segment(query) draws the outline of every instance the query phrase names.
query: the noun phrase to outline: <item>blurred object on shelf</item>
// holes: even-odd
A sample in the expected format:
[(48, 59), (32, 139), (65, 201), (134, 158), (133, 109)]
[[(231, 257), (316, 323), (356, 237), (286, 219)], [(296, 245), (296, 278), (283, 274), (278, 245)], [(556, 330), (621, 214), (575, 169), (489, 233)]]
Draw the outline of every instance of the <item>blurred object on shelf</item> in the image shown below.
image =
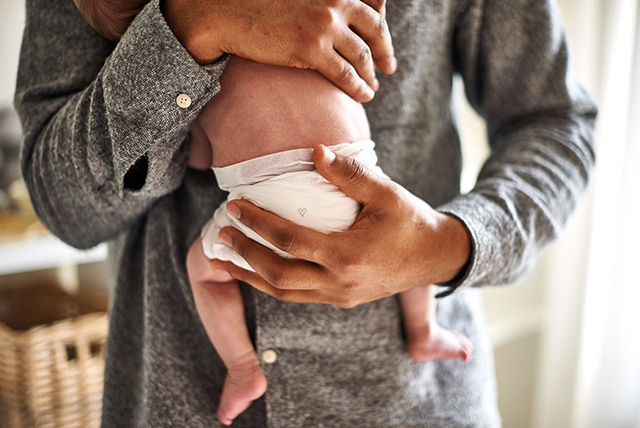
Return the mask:
[(0, 189), (0, 213), (9, 210), (11, 207), (11, 201), (6, 191), (2, 189)]
[(20, 177), (19, 153), (20, 149), (21, 129), (17, 115), (13, 109), (9, 108), (2, 108), (0, 111), (0, 189), (6, 190), (8, 185)]
[(11, 201), (16, 210), (26, 217), (37, 218), (34, 209), (32, 205), (26, 185), (22, 179), (16, 179), (8, 185), (8, 194)]
[(1, 108), (0, 113), (0, 244), (15, 241), (27, 237), (42, 235), (46, 233), (46, 229), (39, 221), (31, 204), (26, 186), (21, 177), (19, 161), (20, 153), (21, 126), (14, 110), (10, 108)]
[(106, 341), (108, 318), (107, 312), (108, 298), (106, 294), (82, 289), (73, 294), (66, 293), (55, 284), (44, 283), (0, 288), (0, 419), (5, 427), (46, 426), (85, 427), (98, 427), (100, 423), (104, 368), (104, 349)]
[(2, 209), (3, 204), (0, 204), (0, 244), (35, 236), (41, 236), (48, 233), (43, 224), (39, 221), (31, 203), (25, 183), (22, 179), (16, 179), (8, 187), (8, 203), (4, 203), (8, 208)]

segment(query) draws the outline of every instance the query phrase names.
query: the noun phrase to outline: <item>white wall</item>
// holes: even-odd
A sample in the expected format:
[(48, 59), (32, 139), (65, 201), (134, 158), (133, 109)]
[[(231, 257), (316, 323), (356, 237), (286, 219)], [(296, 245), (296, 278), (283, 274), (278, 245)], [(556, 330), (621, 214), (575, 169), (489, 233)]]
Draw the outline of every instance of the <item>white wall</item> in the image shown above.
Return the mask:
[(0, 109), (8, 106), (12, 104), (15, 87), (15, 83), (19, 54), (22, 32), (24, 27), (25, 15), (25, 0), (0, 0), (0, 105)]
[(640, 2), (636, 0), (560, 0), (572, 42), (575, 68), (582, 81), (600, 103), (600, 115), (596, 134), (597, 152), (597, 165), (589, 194), (570, 223), (566, 234), (552, 250), (554, 256), (548, 266), (547, 286), (552, 296), (548, 301), (547, 328), (543, 339), (534, 426), (542, 428), (569, 427), (640, 427), (639, 401), (640, 347), (637, 340), (638, 312), (637, 244), (639, 237), (636, 218), (640, 200), (637, 195), (638, 172), (637, 151), (638, 133), (632, 129), (637, 123), (640, 76)]

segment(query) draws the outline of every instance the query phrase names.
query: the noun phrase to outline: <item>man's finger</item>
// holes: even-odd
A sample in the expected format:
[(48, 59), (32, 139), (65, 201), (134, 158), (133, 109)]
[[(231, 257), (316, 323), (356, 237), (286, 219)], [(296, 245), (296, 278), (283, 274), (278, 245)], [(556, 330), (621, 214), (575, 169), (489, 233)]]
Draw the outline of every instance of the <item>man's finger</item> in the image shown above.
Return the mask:
[(338, 87), (358, 102), (367, 102), (374, 98), (374, 91), (358, 73), (356, 68), (334, 50), (318, 58), (319, 63), (313, 65), (314, 68), (330, 80)]
[(378, 86), (375, 75), (374, 64), (369, 46), (357, 35), (347, 28), (342, 36), (334, 41), (334, 47), (337, 52), (349, 62), (353, 65), (358, 74), (373, 90), (377, 90)]
[(357, 2), (356, 7), (352, 8), (350, 19), (350, 26), (366, 43), (370, 47), (373, 60), (375, 64), (384, 74), (391, 74), (395, 71), (397, 67), (392, 40), (388, 25), (384, 16), (366, 4), (361, 2)]
[(212, 269), (219, 269), (227, 271), (232, 277), (240, 281), (247, 283), (257, 289), (277, 299), (294, 303), (318, 303), (317, 293), (313, 291), (301, 290), (284, 290), (274, 287), (258, 274), (241, 268), (230, 262), (215, 259), (211, 263)]
[(221, 241), (227, 243), (235, 251), (242, 256), (253, 269), (272, 286), (279, 289), (318, 289), (326, 280), (326, 275), (320, 266), (303, 260), (293, 259), (284, 259), (270, 249), (259, 243), (252, 240), (233, 227), (225, 227), (220, 232)]
[(245, 200), (235, 198), (227, 203), (227, 212), (279, 249), (300, 259), (322, 264), (326, 259), (325, 254), (326, 248), (330, 248), (330, 235), (299, 225), (261, 208)]
[(324, 145), (320, 144), (314, 148), (313, 156), (314, 164), (318, 172), (327, 180), (338, 187), (348, 196), (363, 204), (374, 202), (389, 191), (389, 180), (374, 173), (367, 167), (353, 158), (337, 155)]

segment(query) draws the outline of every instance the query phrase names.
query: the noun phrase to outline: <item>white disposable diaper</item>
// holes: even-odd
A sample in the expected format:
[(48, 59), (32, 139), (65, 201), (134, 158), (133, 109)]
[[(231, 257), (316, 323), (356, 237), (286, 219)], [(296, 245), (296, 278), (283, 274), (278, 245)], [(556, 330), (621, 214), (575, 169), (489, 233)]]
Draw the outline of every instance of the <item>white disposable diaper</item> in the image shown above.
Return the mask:
[[(227, 199), (215, 212), (212, 218), (204, 227), (202, 233), (204, 254), (209, 258), (230, 261), (242, 268), (253, 271), (251, 267), (241, 256), (219, 241), (218, 232), (223, 227), (232, 226), (241, 231), (248, 237), (271, 249), (282, 257), (293, 258), (293, 256), (280, 250), (226, 212), (226, 202), (235, 199), (245, 199), (260, 207), (288, 220), (324, 233), (343, 231), (351, 227), (360, 209), (359, 203), (345, 195), (340, 189), (323, 178), (314, 168), (312, 157), (313, 149), (305, 148), (278, 152), (225, 167), (213, 168), (220, 188), (230, 192)], [(387, 177), (377, 165), (377, 157), (374, 150), (374, 143), (371, 139), (331, 146), (331, 150), (338, 154), (355, 158), (378, 174)]]

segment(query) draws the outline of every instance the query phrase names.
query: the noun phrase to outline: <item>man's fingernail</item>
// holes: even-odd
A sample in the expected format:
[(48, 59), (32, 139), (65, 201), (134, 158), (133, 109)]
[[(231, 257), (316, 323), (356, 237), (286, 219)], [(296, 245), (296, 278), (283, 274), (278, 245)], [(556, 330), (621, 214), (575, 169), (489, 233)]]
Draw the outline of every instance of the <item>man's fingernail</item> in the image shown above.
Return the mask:
[(232, 240), (230, 235), (226, 232), (220, 232), (219, 234), (219, 238), (222, 243), (230, 247), (232, 246)]
[(374, 98), (375, 94), (374, 90), (370, 87), (368, 85), (364, 85), (363, 89), (362, 102), (366, 102), (370, 101)]
[(241, 213), (240, 210), (236, 205), (232, 204), (228, 204), (226, 209), (229, 214), (236, 218), (240, 218)]
[(377, 78), (374, 78), (372, 88), (375, 92), (376, 91), (379, 89), (379, 82)]
[(336, 156), (328, 147), (324, 146), (323, 147), (323, 163), (328, 166), (332, 164), (335, 160)]

